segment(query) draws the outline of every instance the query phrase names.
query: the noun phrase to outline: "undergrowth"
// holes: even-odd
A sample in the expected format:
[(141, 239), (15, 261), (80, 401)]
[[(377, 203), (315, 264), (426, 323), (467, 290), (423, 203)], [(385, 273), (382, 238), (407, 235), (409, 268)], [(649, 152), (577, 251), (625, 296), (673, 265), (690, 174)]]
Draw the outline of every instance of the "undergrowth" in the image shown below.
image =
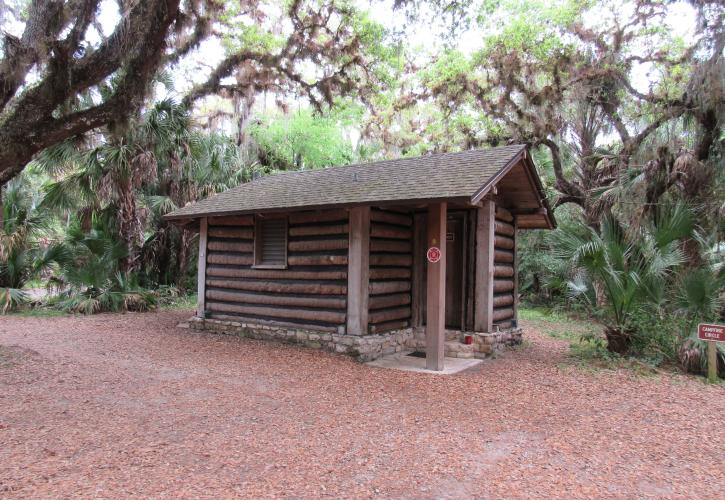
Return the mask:
[(633, 357), (618, 355), (607, 350), (602, 325), (590, 319), (581, 319), (556, 310), (539, 307), (519, 308), (519, 318), (529, 322), (536, 328), (553, 338), (567, 341), (570, 346), (564, 366), (574, 366), (584, 370), (594, 371), (601, 370), (614, 370), (625, 368), (644, 375), (658, 373), (663, 367), (674, 371), (677, 367), (673, 364), (663, 364), (661, 358)]

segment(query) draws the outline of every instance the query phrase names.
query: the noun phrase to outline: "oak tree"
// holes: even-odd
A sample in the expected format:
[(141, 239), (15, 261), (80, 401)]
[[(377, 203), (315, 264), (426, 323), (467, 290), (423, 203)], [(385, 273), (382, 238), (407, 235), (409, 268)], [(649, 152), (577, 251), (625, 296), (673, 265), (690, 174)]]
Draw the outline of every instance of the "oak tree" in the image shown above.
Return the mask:
[[(349, 2), (295, 0), (283, 3), (271, 0), (171, 0), (117, 1), (119, 19), (113, 27), (104, 26), (101, 0), (23, 0), (1, 3), (2, 49), (0, 53), (0, 187), (18, 174), (37, 153), (51, 146), (105, 127), (110, 130), (121, 126), (141, 109), (155, 82), (168, 70), (199, 54), (197, 50), (203, 41), (214, 38), (220, 42), (224, 55), (219, 64), (209, 69), (205, 80), (192, 86), (180, 100), (187, 106), (212, 93), (251, 98), (256, 93), (266, 90), (303, 96), (319, 108), (337, 96), (359, 91), (373, 80), (375, 50), (381, 31)], [(12, 26), (22, 26), (21, 32), (13, 33)]]

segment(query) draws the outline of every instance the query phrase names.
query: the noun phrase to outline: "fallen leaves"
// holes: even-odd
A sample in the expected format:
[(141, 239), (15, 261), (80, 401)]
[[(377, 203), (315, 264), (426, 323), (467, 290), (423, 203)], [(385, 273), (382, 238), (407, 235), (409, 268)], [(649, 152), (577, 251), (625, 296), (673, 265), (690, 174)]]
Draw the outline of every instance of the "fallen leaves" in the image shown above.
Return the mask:
[(719, 497), (725, 488), (725, 390), (676, 374), (638, 377), (624, 370), (593, 372), (559, 366), (568, 346), (525, 325), (528, 348), (509, 352), (471, 372), (449, 377), (369, 368), (346, 357), (285, 345), (207, 334), (196, 335), (173, 327), (189, 313), (157, 313), (51, 318), (4, 317), (0, 326), (0, 345), (33, 353), (0, 367), (0, 486), (3, 496), (218, 496), (377, 497), (656, 496)]

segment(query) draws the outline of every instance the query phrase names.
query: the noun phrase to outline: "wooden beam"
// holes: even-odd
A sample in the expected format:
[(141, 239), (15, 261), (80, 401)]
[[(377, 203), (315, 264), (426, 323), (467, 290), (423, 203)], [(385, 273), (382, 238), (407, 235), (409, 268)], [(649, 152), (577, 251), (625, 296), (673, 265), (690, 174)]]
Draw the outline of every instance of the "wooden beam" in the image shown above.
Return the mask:
[(426, 339), (426, 369), (441, 371), (444, 365), (445, 319), (445, 309), (446, 297), (445, 293), (446, 273), (446, 241), (447, 203), (432, 203), (428, 206), (427, 235), (427, 248), (438, 247), (441, 253), (440, 259), (437, 263), (428, 262), (427, 267), (428, 271), (427, 276)]
[(345, 309), (346, 304), (346, 300), (344, 296), (337, 296), (331, 297), (310, 295), (312, 296), (289, 296), (277, 294), (271, 294), (249, 293), (241, 291), (229, 290), (217, 290), (211, 289), (206, 291), (206, 296), (209, 301), (217, 301), (230, 302), (242, 304), (257, 304), (269, 306), (281, 306), (304, 307), (327, 309)]
[(345, 221), (348, 216), (347, 212), (344, 210), (328, 210), (326, 211), (318, 211), (296, 212), (289, 215), (289, 221), (290, 225), (309, 223), (329, 222), (336, 221)]
[(208, 222), (206, 217), (200, 219), (199, 249), (198, 256), (198, 274), (197, 278), (198, 282), (197, 291), (198, 295), (197, 308), (197, 317), (201, 318), (205, 318), (205, 298), (206, 276), (206, 260), (207, 250), (208, 228)]
[(404, 226), (410, 226), (412, 222), (411, 216), (407, 214), (402, 214), (388, 211), (376, 210), (371, 211), (371, 219), (374, 221)]
[(499, 295), (494, 295), (493, 302), (494, 308), (499, 308), (507, 306), (514, 304), (514, 299), (513, 295), (509, 294), (503, 294)]
[(513, 278), (514, 282), (513, 299), (514, 299), (513, 306), (513, 319), (516, 323), (518, 320), (518, 309), (519, 295), (518, 290), (519, 286), (518, 279), (518, 257), (517, 252), (518, 240), (518, 218), (516, 217), (513, 222), (514, 226), (514, 232), (513, 236), (514, 242), (513, 255), (514, 253), (513, 266)]
[(371, 268), (370, 273), (370, 280), (396, 279), (407, 279), (411, 278), (411, 269), (407, 268), (391, 268), (379, 267), (377, 268)]
[(249, 226), (253, 225), (254, 221), (254, 217), (251, 215), (245, 215), (241, 216), (231, 216), (213, 217), (209, 217), (208, 224), (212, 226)]
[(374, 324), (387, 322), (397, 320), (406, 320), (410, 317), (411, 311), (408, 306), (398, 307), (399, 308), (377, 310), (370, 313), (370, 322)]
[(408, 255), (400, 254), (378, 254), (370, 257), (370, 265), (377, 266), (389, 266), (408, 267), (412, 265), (412, 256)]
[(501, 249), (513, 250), (514, 245), (513, 238), (506, 237), (508, 236), (495, 235), (495, 247)]
[(397, 294), (370, 296), (369, 305), (370, 310), (387, 308), (392, 307), (399, 307), (405, 305), (409, 305), (411, 302), (410, 294), (406, 293), (399, 293)]
[(348, 278), (348, 289), (346, 333), (350, 335), (365, 335), (368, 330), (368, 318), (370, 255), (370, 207), (359, 207), (349, 210)]
[(349, 243), (347, 238), (343, 239), (319, 240), (312, 240), (290, 241), (288, 244), (288, 251), (293, 252), (301, 251), (308, 252), (322, 251), (347, 249)]
[(464, 296), (466, 298), (465, 303), (465, 320), (464, 331), (474, 331), (475, 292), (475, 274), (476, 264), (475, 260), (476, 250), (476, 222), (477, 210), (469, 210), (466, 215), (467, 223), (467, 235), (466, 240), (467, 256), (465, 260), (465, 275), (466, 288)]
[(411, 253), (411, 242), (403, 240), (389, 240), (373, 239), (371, 242), (371, 252), (382, 252), (405, 253)]
[(327, 266), (344, 265), (349, 264), (348, 256), (344, 255), (290, 255), (287, 260), (289, 266)]
[(210, 237), (227, 238), (250, 240), (253, 240), (253, 229), (250, 227), (228, 226), (214, 226), (208, 230), (208, 234)]
[(410, 240), (412, 236), (411, 229), (394, 226), (384, 226), (380, 224), (374, 224), (370, 235), (376, 238), (386, 238), (395, 239)]
[(237, 313), (243, 315), (259, 316), (270, 319), (281, 318), (290, 320), (316, 321), (334, 324), (342, 324), (345, 320), (345, 311), (329, 311), (309, 309), (301, 309), (276, 306), (269, 306), (238, 304), (210, 301), (208, 305), (209, 310), (213, 312), (228, 313)]
[(271, 293), (306, 294), (333, 295), (345, 295), (347, 292), (347, 285), (335, 283), (322, 283), (310, 281), (297, 282), (279, 281), (271, 281), (259, 279), (249, 280), (225, 279), (218, 279), (208, 278), (205, 283), (210, 287)]
[(254, 249), (254, 245), (251, 241), (223, 240), (221, 241), (218, 240), (214, 241), (209, 241), (207, 247), (209, 251), (235, 252), (244, 253), (252, 253)]
[(493, 279), (493, 288), (495, 293), (500, 293), (513, 292), (514, 288), (514, 283), (513, 279), (502, 279), (504, 280)]
[(207, 269), (207, 276), (216, 277), (251, 278), (258, 280), (310, 280), (314, 281), (325, 280), (347, 280), (347, 270), (331, 271), (298, 271), (284, 270), (256, 269), (232, 267), (209, 266)]
[(413, 251), (412, 284), (412, 310), (411, 325), (414, 327), (419, 327), (423, 325), (423, 317), (425, 294), (424, 288), (425, 276), (425, 251), (424, 244), (426, 240), (425, 229), (425, 223), (426, 219), (424, 214), (415, 214), (413, 225)]
[(507, 209), (499, 206), (500, 207), (496, 207), (496, 218), (497, 218), (503, 221), (511, 223), (513, 222), (514, 218), (510, 210)]
[(372, 295), (377, 295), (411, 291), (411, 285), (410, 281), (385, 281), (383, 282), (371, 282), (369, 286), (369, 293)]
[(289, 236), (317, 236), (322, 235), (343, 234), (348, 233), (349, 229), (347, 224), (336, 224), (338, 225), (318, 226), (297, 226), (289, 228)]
[(509, 212), (514, 215), (547, 215), (549, 211), (545, 208), (539, 207), (540, 208), (524, 209), (519, 209), (513, 208), (509, 209)]
[(499, 249), (495, 249), (494, 258), (495, 262), (506, 263), (512, 263), (514, 259), (513, 253), (509, 251)]
[(496, 234), (498, 234), (510, 237), (514, 235), (514, 228), (513, 224), (511, 224), (501, 221), (497, 220), (495, 224), (495, 228)]
[(214, 252), (208, 255), (208, 262), (211, 264), (234, 265), (239, 266), (247, 266), (253, 264), (253, 258), (252, 254), (225, 254)]
[(493, 315), (493, 319), (496, 321), (507, 320), (513, 318), (514, 314), (513, 308), (499, 308), (494, 310)]
[(493, 302), (494, 268), (495, 216), (496, 210), (495, 203), (490, 200), (484, 200), (483, 205), (478, 211), (476, 234), (476, 258), (474, 331), (489, 333), (493, 331)]

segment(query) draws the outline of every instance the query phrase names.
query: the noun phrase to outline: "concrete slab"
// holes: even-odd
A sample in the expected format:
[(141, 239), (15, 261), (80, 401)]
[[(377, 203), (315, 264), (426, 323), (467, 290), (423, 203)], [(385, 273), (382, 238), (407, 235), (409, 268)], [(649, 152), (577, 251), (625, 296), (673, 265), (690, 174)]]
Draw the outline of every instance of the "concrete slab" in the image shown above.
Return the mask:
[(444, 357), (444, 369), (440, 371), (427, 370), (425, 366), (427, 359), (408, 355), (411, 351), (407, 351), (399, 353), (388, 355), (366, 363), (366, 365), (374, 367), (440, 375), (450, 375), (458, 373), (483, 363), (483, 360), (477, 359), (469, 359)]

